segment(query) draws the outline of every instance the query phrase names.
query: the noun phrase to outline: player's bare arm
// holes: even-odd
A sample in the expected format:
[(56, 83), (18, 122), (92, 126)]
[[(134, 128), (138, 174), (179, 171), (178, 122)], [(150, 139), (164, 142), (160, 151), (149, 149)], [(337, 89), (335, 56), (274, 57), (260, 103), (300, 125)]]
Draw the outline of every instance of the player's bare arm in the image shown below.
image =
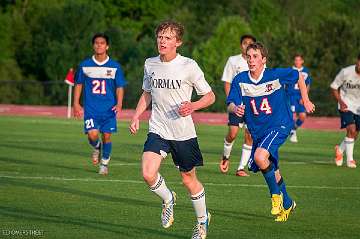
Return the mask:
[(308, 113), (311, 113), (315, 111), (315, 106), (310, 100), (308, 94), (308, 89), (305, 83), (305, 81), (303, 76), (300, 72), (299, 74), (299, 78), (298, 83), (302, 98), (303, 103), (305, 108)]
[(348, 107), (344, 101), (343, 101), (341, 97), (338, 89), (332, 89), (332, 93), (335, 99), (336, 99), (340, 106), (340, 109), (339, 110), (343, 112), (347, 112), (349, 110), (347, 109)]
[(215, 102), (215, 94), (212, 92), (214, 91), (211, 91), (201, 97), (198, 101), (192, 102), (186, 101), (181, 103), (181, 104), (178, 111), (180, 115), (180, 116), (185, 117), (191, 114), (195, 111), (200, 109), (205, 108)]
[(240, 117), (242, 117), (244, 115), (245, 111), (245, 105), (240, 105), (238, 106), (233, 103), (230, 103), (227, 108), (229, 113), (233, 113)]
[(136, 108), (135, 113), (133, 117), (129, 126), (129, 131), (130, 129), (131, 134), (136, 134), (139, 128), (139, 118), (141, 115), (147, 108), (150, 104), (151, 102), (151, 96), (150, 92), (143, 91), (143, 92), (139, 100)]
[(224, 82), (224, 90), (227, 98), (227, 96), (228, 96), (230, 91), (231, 85), (229, 82)]
[(120, 87), (116, 89), (117, 104), (111, 109), (118, 115), (122, 109), (122, 105), (124, 93), (124, 88)]
[(73, 107), (74, 115), (76, 118), (81, 118), (83, 114), (83, 108), (80, 104), (80, 99), (83, 86), (82, 84), (76, 84), (74, 90), (74, 103)]

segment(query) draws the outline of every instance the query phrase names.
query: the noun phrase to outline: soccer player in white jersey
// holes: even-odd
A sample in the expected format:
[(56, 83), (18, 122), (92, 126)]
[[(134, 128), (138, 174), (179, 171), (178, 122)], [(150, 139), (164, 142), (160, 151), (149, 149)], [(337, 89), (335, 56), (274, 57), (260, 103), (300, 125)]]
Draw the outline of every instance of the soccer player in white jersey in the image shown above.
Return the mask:
[[(225, 66), (221, 80), (224, 82), (224, 88), (226, 96), (227, 97), (229, 93), (231, 84), (233, 79), (238, 73), (249, 70), (248, 65), (246, 59), (246, 48), (252, 43), (256, 42), (256, 38), (251, 35), (244, 35), (240, 37), (241, 54), (233, 56), (230, 56)], [(232, 113), (228, 113), (228, 132), (224, 140), (223, 156), (222, 155), (219, 167), (221, 172), (224, 173), (228, 172), (229, 168), (230, 161), (229, 161), (231, 152), (233, 145), (238, 133), (239, 129), (244, 126), (244, 119)], [(251, 154), (252, 146), (252, 139), (250, 134), (245, 124), (244, 137), (244, 143), (242, 146), (242, 152), (240, 160), (239, 165), (236, 172), (236, 176), (250, 176), (245, 172), (245, 167), (247, 164)]]
[[(203, 159), (198, 145), (196, 133), (191, 114), (195, 111), (211, 105), (215, 100), (215, 96), (206, 80), (202, 71), (195, 61), (177, 53), (177, 48), (181, 46), (184, 29), (181, 24), (171, 21), (164, 21), (156, 29), (157, 47), (159, 56), (146, 59), (144, 68), (143, 91), (138, 103), (136, 110), (129, 127), (130, 133), (135, 134), (139, 128), (139, 117), (151, 103), (152, 110), (149, 122), (149, 132), (144, 147), (142, 158), (142, 174), (145, 181), (153, 192), (161, 198), (163, 202), (161, 218), (163, 228), (169, 228), (174, 220), (174, 207), (176, 199), (176, 194), (168, 188), (163, 177), (159, 173), (161, 162), (166, 158), (167, 154), (171, 153), (174, 163), (179, 168), (182, 181), (189, 193), (197, 218), (197, 222), (194, 228), (192, 238), (205, 238), (207, 234), (210, 216), (206, 208), (204, 187), (197, 178), (195, 166), (203, 166)], [(191, 102), (193, 87), (197, 94), (202, 96), (199, 100)]]
[[(92, 41), (94, 52), (93, 57), (87, 59), (82, 62), (78, 68), (75, 80), (76, 84), (74, 92), (74, 113), (75, 117), (80, 118), (83, 114), (84, 122), (84, 132), (87, 134), (89, 143), (93, 148), (92, 161), (95, 166), (99, 164), (99, 174), (104, 175), (108, 175), (108, 169), (112, 148), (111, 135), (117, 131), (116, 115), (121, 111), (124, 91), (124, 87), (126, 83), (121, 67), (117, 62), (113, 60), (106, 54), (109, 47), (109, 37), (101, 32), (93, 36)], [(84, 88), (83, 101), (83, 108), (80, 104), (80, 95)], [(99, 133), (102, 133), (102, 140), (99, 139)], [(101, 150), (101, 160), (99, 160)]]
[(354, 144), (359, 132), (360, 128), (360, 54), (358, 54), (356, 65), (352, 65), (342, 69), (338, 74), (335, 79), (330, 86), (332, 89), (332, 93), (338, 103), (338, 108), (340, 113), (341, 123), (341, 128), (346, 128), (346, 136), (340, 144), (335, 146), (335, 162), (337, 166), (342, 166), (343, 162), (343, 153), (345, 152), (347, 160), (347, 167), (352, 168), (356, 168), (356, 162), (353, 157)]

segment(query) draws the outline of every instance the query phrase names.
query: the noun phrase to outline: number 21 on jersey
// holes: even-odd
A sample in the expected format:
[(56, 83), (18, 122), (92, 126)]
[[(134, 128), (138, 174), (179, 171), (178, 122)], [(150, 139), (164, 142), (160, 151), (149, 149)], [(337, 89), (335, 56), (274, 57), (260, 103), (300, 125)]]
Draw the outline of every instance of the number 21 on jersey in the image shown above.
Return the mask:
[[(259, 110), (265, 113), (266, 114), (270, 114), (272, 113), (272, 109), (269, 103), (268, 98), (263, 98), (261, 101), (260, 105)], [(256, 102), (255, 99), (251, 99), (250, 102), (252, 110), (254, 114), (255, 115), (259, 115), (259, 112), (256, 106)]]
[(106, 81), (104, 80), (93, 80), (92, 83), (93, 86), (92, 91), (93, 94), (101, 94), (105, 95), (106, 93)]

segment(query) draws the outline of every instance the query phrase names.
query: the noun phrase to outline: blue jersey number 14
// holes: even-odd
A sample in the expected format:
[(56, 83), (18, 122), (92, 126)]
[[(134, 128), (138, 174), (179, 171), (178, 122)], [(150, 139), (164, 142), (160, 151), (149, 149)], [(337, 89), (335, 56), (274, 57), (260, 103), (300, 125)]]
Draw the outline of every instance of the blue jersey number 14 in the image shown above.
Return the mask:
[[(270, 114), (272, 113), (272, 109), (267, 98), (263, 98), (261, 101), (259, 109), (266, 114)], [(254, 114), (255, 115), (259, 115), (259, 111), (257, 110), (256, 103), (255, 99), (251, 99), (250, 103), (251, 105), (252, 110)]]

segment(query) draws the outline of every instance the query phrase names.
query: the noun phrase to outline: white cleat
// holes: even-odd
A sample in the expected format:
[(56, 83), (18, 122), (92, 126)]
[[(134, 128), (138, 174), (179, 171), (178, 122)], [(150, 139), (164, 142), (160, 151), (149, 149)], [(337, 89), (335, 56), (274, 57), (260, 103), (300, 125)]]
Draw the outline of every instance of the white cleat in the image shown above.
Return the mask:
[(205, 223), (198, 223), (194, 226), (193, 231), (192, 239), (205, 239), (207, 235), (208, 229), (210, 223), (211, 215), (208, 211), (207, 214), (207, 219)]
[(161, 220), (163, 228), (168, 228), (173, 224), (174, 220), (174, 206), (176, 203), (176, 193), (173, 191), (171, 191), (172, 195), (172, 200), (168, 203), (163, 203), (162, 206)]
[(100, 175), (104, 175), (104, 176), (108, 175), (108, 166), (106, 165), (101, 164), (99, 168), (99, 173)]
[(291, 131), (289, 139), (289, 141), (293, 143), (297, 143), (298, 141), (296, 133), (296, 131)]
[(350, 160), (352, 161), (347, 162), (347, 167), (352, 168), (356, 168), (356, 161), (354, 160)]
[(101, 149), (94, 149), (91, 156), (93, 165), (96, 166), (99, 164), (100, 150)]

